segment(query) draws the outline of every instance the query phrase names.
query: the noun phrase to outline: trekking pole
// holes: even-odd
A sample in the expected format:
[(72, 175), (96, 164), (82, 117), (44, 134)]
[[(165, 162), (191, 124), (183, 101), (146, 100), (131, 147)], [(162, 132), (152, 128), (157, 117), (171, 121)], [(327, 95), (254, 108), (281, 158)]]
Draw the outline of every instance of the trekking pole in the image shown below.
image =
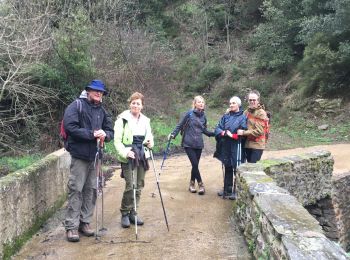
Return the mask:
[[(160, 169), (161, 172), (165, 161), (167, 157), (167, 153), (168, 154), (171, 142), (171, 138), (170, 137), (167, 143), (166, 148), (163, 154), (163, 158), (162, 163)], [(160, 173), (161, 173), (160, 171), (159, 175), (160, 177)]]
[[(164, 163), (167, 157), (167, 153), (168, 154), (171, 142), (171, 138), (170, 137), (167, 143), (166, 148), (163, 153), (163, 158), (162, 163), (160, 169), (160, 171), (158, 175), (159, 176), (161, 175), (162, 169), (164, 165)], [(155, 197), (157, 188), (157, 186), (151, 195), (153, 197)]]
[(222, 198), (224, 199), (226, 198), (225, 194), (227, 189), (225, 182), (225, 168), (223, 163), (221, 164), (222, 168), (223, 180), (224, 185), (223, 188), (223, 193)]
[(97, 241), (98, 237), (98, 205), (99, 187), (99, 166), (100, 162), (99, 157), (100, 151), (99, 153), (100, 147), (100, 139), (97, 139), (97, 151), (95, 156), (94, 167), (96, 170), (96, 194), (95, 217), (96, 217), (95, 224), (95, 238)]
[(100, 159), (99, 181), (99, 185), (100, 183), (99, 189), (100, 187), (101, 203), (101, 208), (102, 212), (101, 217), (101, 227), (100, 231), (104, 231), (108, 230), (104, 227), (104, 193), (103, 188), (105, 184), (105, 178), (103, 172), (103, 152), (104, 142), (104, 138), (100, 138), (99, 161)]
[[(104, 140), (99, 138), (97, 140), (97, 150), (95, 158), (94, 167), (96, 170), (96, 199), (96, 223), (95, 238), (97, 241), (98, 237), (98, 232), (107, 230), (104, 226), (104, 202), (103, 193), (104, 177), (102, 171), (102, 159), (103, 155), (102, 150)], [(98, 215), (98, 197), (100, 196), (102, 197), (101, 210), (102, 210), (101, 215), (101, 229), (98, 229), (99, 220)]]
[(134, 217), (135, 229), (135, 233), (136, 241), (138, 238), (137, 215), (137, 208), (136, 193), (136, 189), (137, 177), (135, 173), (136, 172), (134, 168), (133, 170), (132, 162), (133, 161), (129, 160), (129, 168), (132, 174), (133, 197), (134, 203), (134, 210), (135, 212)]
[(235, 195), (236, 191), (236, 185), (237, 169), (238, 167), (241, 163), (241, 140), (240, 138), (238, 139), (237, 148), (236, 165), (236, 167), (234, 169), (234, 176), (235, 176), (233, 188), (233, 192)]
[(160, 197), (162, 207), (165, 220), (165, 222), (169, 233), (169, 227), (166, 213), (163, 201), (161, 192), (159, 182), (159, 177), (158, 179), (159, 175), (156, 173), (155, 162), (154, 164), (154, 159), (152, 150), (150, 150), (150, 154), (152, 162), (154, 172), (156, 180), (156, 185), (157, 183), (158, 190)]

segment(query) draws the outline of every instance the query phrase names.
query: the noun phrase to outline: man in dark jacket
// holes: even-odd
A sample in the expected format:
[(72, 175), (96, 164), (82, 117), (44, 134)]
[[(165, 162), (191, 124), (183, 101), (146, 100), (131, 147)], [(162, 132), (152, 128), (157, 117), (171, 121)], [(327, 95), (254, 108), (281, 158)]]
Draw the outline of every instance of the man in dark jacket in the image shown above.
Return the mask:
[(112, 140), (114, 136), (114, 132), (111, 117), (102, 106), (102, 96), (107, 93), (103, 82), (99, 80), (93, 80), (86, 88), (87, 98), (82, 98), (73, 102), (66, 108), (63, 121), (65, 129), (68, 135), (67, 148), (71, 156), (70, 174), (68, 182), (68, 204), (64, 223), (68, 242), (79, 242), (79, 236), (78, 229), (84, 236), (93, 236), (94, 233), (89, 224), (91, 221), (96, 201), (96, 172), (94, 166), (94, 162), (97, 149), (97, 138), (101, 143)]

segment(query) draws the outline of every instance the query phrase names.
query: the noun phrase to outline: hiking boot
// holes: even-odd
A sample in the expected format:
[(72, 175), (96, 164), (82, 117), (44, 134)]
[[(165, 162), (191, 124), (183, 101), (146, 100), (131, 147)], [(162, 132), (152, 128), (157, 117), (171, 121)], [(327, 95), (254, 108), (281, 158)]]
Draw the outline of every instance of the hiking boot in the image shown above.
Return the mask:
[(127, 214), (122, 214), (121, 221), (121, 226), (124, 228), (129, 228), (130, 226), (129, 214), (125, 213)]
[(197, 191), (195, 187), (195, 181), (190, 181), (189, 190), (191, 193), (196, 193)]
[(70, 242), (79, 242), (80, 239), (79, 236), (78, 230), (73, 229), (71, 230), (67, 230), (66, 232), (67, 240)]
[(226, 197), (231, 200), (235, 200), (236, 199), (236, 195), (237, 194), (233, 193), (230, 195)]
[(94, 235), (94, 232), (90, 226), (89, 223), (87, 223), (81, 222), (79, 228), (79, 232), (83, 235), (89, 237)]
[(199, 182), (201, 183), (198, 183), (199, 188), (198, 193), (200, 195), (204, 195), (205, 194), (205, 190), (203, 182)]
[(217, 191), (217, 195), (221, 197), (225, 195), (225, 194), (223, 190), (222, 190), (218, 192)]
[[(135, 214), (131, 213), (130, 215), (129, 213), (129, 219), (131, 224), (135, 225)], [(137, 217), (137, 225), (139, 225), (139, 226), (144, 224), (144, 223), (140, 217), (138, 215)]]

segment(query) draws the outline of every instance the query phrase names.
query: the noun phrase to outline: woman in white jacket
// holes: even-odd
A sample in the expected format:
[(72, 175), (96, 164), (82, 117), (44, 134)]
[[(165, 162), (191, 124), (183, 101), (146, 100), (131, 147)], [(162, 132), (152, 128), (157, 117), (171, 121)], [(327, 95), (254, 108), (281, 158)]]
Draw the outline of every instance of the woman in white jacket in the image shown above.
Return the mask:
[(115, 135), (114, 142), (117, 154), (117, 159), (121, 162), (122, 172), (125, 182), (125, 187), (120, 209), (122, 215), (121, 220), (121, 224), (123, 228), (128, 228), (130, 224), (135, 224), (135, 218), (138, 225), (143, 225), (143, 221), (139, 216), (135, 217), (137, 213), (134, 207), (133, 184), (133, 171), (136, 171), (136, 207), (138, 208), (141, 194), (144, 184), (145, 173), (149, 168), (148, 160), (149, 156), (149, 151), (154, 145), (154, 141), (150, 125), (150, 119), (141, 113), (144, 103), (144, 96), (138, 92), (134, 92), (128, 100), (130, 109), (123, 112), (118, 116), (114, 126)]

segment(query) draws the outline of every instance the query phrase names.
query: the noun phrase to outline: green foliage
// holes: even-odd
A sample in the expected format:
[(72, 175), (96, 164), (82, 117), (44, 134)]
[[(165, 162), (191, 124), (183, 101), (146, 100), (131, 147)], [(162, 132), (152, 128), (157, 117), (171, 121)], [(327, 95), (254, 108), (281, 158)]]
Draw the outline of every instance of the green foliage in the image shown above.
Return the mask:
[[(154, 152), (157, 153), (162, 153), (165, 148), (164, 147), (166, 146), (167, 140), (168, 135), (172, 132), (178, 122), (177, 123), (176, 118), (172, 117), (167, 118), (159, 117), (155, 117), (151, 119), (151, 125), (154, 137), (155, 137), (155, 143)], [(172, 144), (176, 146), (180, 146), (181, 142), (181, 136), (179, 136), (174, 140), (172, 140)]]
[(68, 103), (73, 99), (77, 97), (84, 88), (89, 80), (93, 78), (94, 72), (92, 64), (93, 59), (90, 53), (90, 49), (95, 40), (91, 24), (88, 17), (84, 11), (78, 11), (77, 13), (66, 19), (61, 21), (59, 28), (54, 31), (54, 46), (55, 52), (46, 61), (33, 66), (31, 72), (39, 85), (56, 90), (60, 98), (64, 103)]
[(257, 24), (261, 18), (261, 14), (260, 9), (262, 5), (263, 0), (238, 0), (234, 2), (233, 19), (235, 26), (236, 27), (240, 28), (242, 30), (249, 29), (253, 26)]
[(104, 149), (105, 153), (109, 154), (113, 156), (117, 155), (116, 154), (116, 151), (113, 140), (110, 142), (106, 142), (105, 145)]
[(188, 80), (190, 79), (196, 74), (200, 71), (200, 64), (201, 64), (199, 56), (195, 54), (193, 54), (186, 57), (184, 57), (180, 60), (176, 66), (176, 71), (178, 80), (179, 79)]
[(257, 79), (253, 79), (246, 82), (246, 85), (248, 89), (254, 89), (259, 91), (261, 96), (261, 99), (268, 96), (271, 90), (272, 85), (271, 80), (268, 79), (270, 78), (255, 78)]
[(200, 71), (200, 73), (199, 77), (203, 79), (206, 82), (210, 83), (214, 81), (223, 75), (224, 72), (222, 68), (219, 64), (209, 63)]
[(179, 35), (180, 31), (179, 24), (170, 16), (163, 15), (159, 16), (155, 16), (157, 17), (152, 16), (148, 18), (147, 17), (146, 24), (148, 30), (156, 35), (159, 41), (163, 41), (169, 38), (171, 39), (175, 38)]
[(222, 76), (224, 72), (221, 66), (215, 63), (208, 63), (201, 69), (197, 78), (196, 79), (193, 83), (188, 85), (188, 90), (191, 91), (200, 93), (201, 92), (210, 90), (212, 85), (215, 80)]
[[(272, 133), (269, 145), (269, 149), (286, 149), (300, 147), (305, 147), (317, 145), (336, 143), (350, 142), (350, 123), (346, 122), (347, 123), (332, 122), (332, 118), (324, 118), (314, 117), (310, 114), (303, 112), (293, 112), (285, 108), (273, 114)], [(330, 124), (329, 128), (325, 130), (319, 130), (318, 126), (323, 124)], [(278, 139), (283, 140), (281, 143), (274, 141), (274, 136), (279, 135)]]
[(299, 0), (282, 0), (280, 1), (264, 0), (262, 9), (264, 17), (267, 20), (259, 25), (251, 40), (252, 47), (254, 48), (256, 57), (256, 65), (258, 69), (264, 69), (286, 71), (291, 64), (293, 64), (296, 59), (301, 53), (302, 50), (296, 40), (296, 36), (300, 30), (300, 24), (303, 18), (301, 4)]
[(246, 76), (246, 73), (244, 69), (235, 64), (234, 63), (231, 67), (231, 77), (233, 82), (240, 80), (242, 77)]
[(228, 17), (231, 21), (231, 23), (233, 19), (230, 13), (230, 6), (226, 6), (226, 5), (222, 3), (220, 4), (214, 5), (212, 9), (211, 7), (209, 11), (211, 17), (213, 18), (214, 24), (217, 29), (223, 32), (225, 32), (226, 27), (226, 23), (225, 18), (227, 21)]
[(309, 0), (304, 3), (305, 9), (310, 16), (304, 20), (302, 24), (302, 29), (299, 35), (300, 40), (307, 45), (302, 62), (299, 65), (299, 69), (302, 74), (303, 78), (300, 85), (305, 95), (309, 96), (317, 92), (323, 95), (341, 95), (347, 93), (350, 87), (348, 83), (350, 79), (350, 74), (348, 68), (350, 64), (350, 47), (349, 43), (350, 37), (350, 17), (350, 1), (346, 0), (324, 1), (315, 8), (316, 2)]
[(334, 95), (338, 93), (344, 93), (349, 90), (349, 85), (350, 75), (347, 68), (350, 66), (350, 45), (348, 42), (340, 44), (338, 51), (331, 49), (328, 39), (329, 38), (322, 34), (317, 34), (307, 47), (302, 61), (299, 65), (299, 69), (302, 74), (303, 78), (301, 85), (305, 95), (309, 96), (318, 91), (322, 94), (327, 95)]
[(182, 18), (184, 22), (190, 22), (193, 18), (193, 17), (198, 15), (201, 11), (200, 7), (192, 2), (189, 2), (185, 1), (185, 2), (177, 7), (175, 11), (175, 15)]
[(12, 157), (1, 157), (0, 160), (0, 176), (9, 173), (13, 172), (26, 167), (41, 159), (42, 157), (41, 155), (37, 154), (35, 155), (31, 155)]
[(215, 108), (219, 107), (223, 107), (223, 106), (227, 107), (229, 96), (230, 98), (233, 94), (237, 95), (239, 88), (233, 84), (223, 84), (216, 86), (216, 88), (214, 92), (213, 92), (208, 100), (208, 104), (212, 107), (216, 107)]

